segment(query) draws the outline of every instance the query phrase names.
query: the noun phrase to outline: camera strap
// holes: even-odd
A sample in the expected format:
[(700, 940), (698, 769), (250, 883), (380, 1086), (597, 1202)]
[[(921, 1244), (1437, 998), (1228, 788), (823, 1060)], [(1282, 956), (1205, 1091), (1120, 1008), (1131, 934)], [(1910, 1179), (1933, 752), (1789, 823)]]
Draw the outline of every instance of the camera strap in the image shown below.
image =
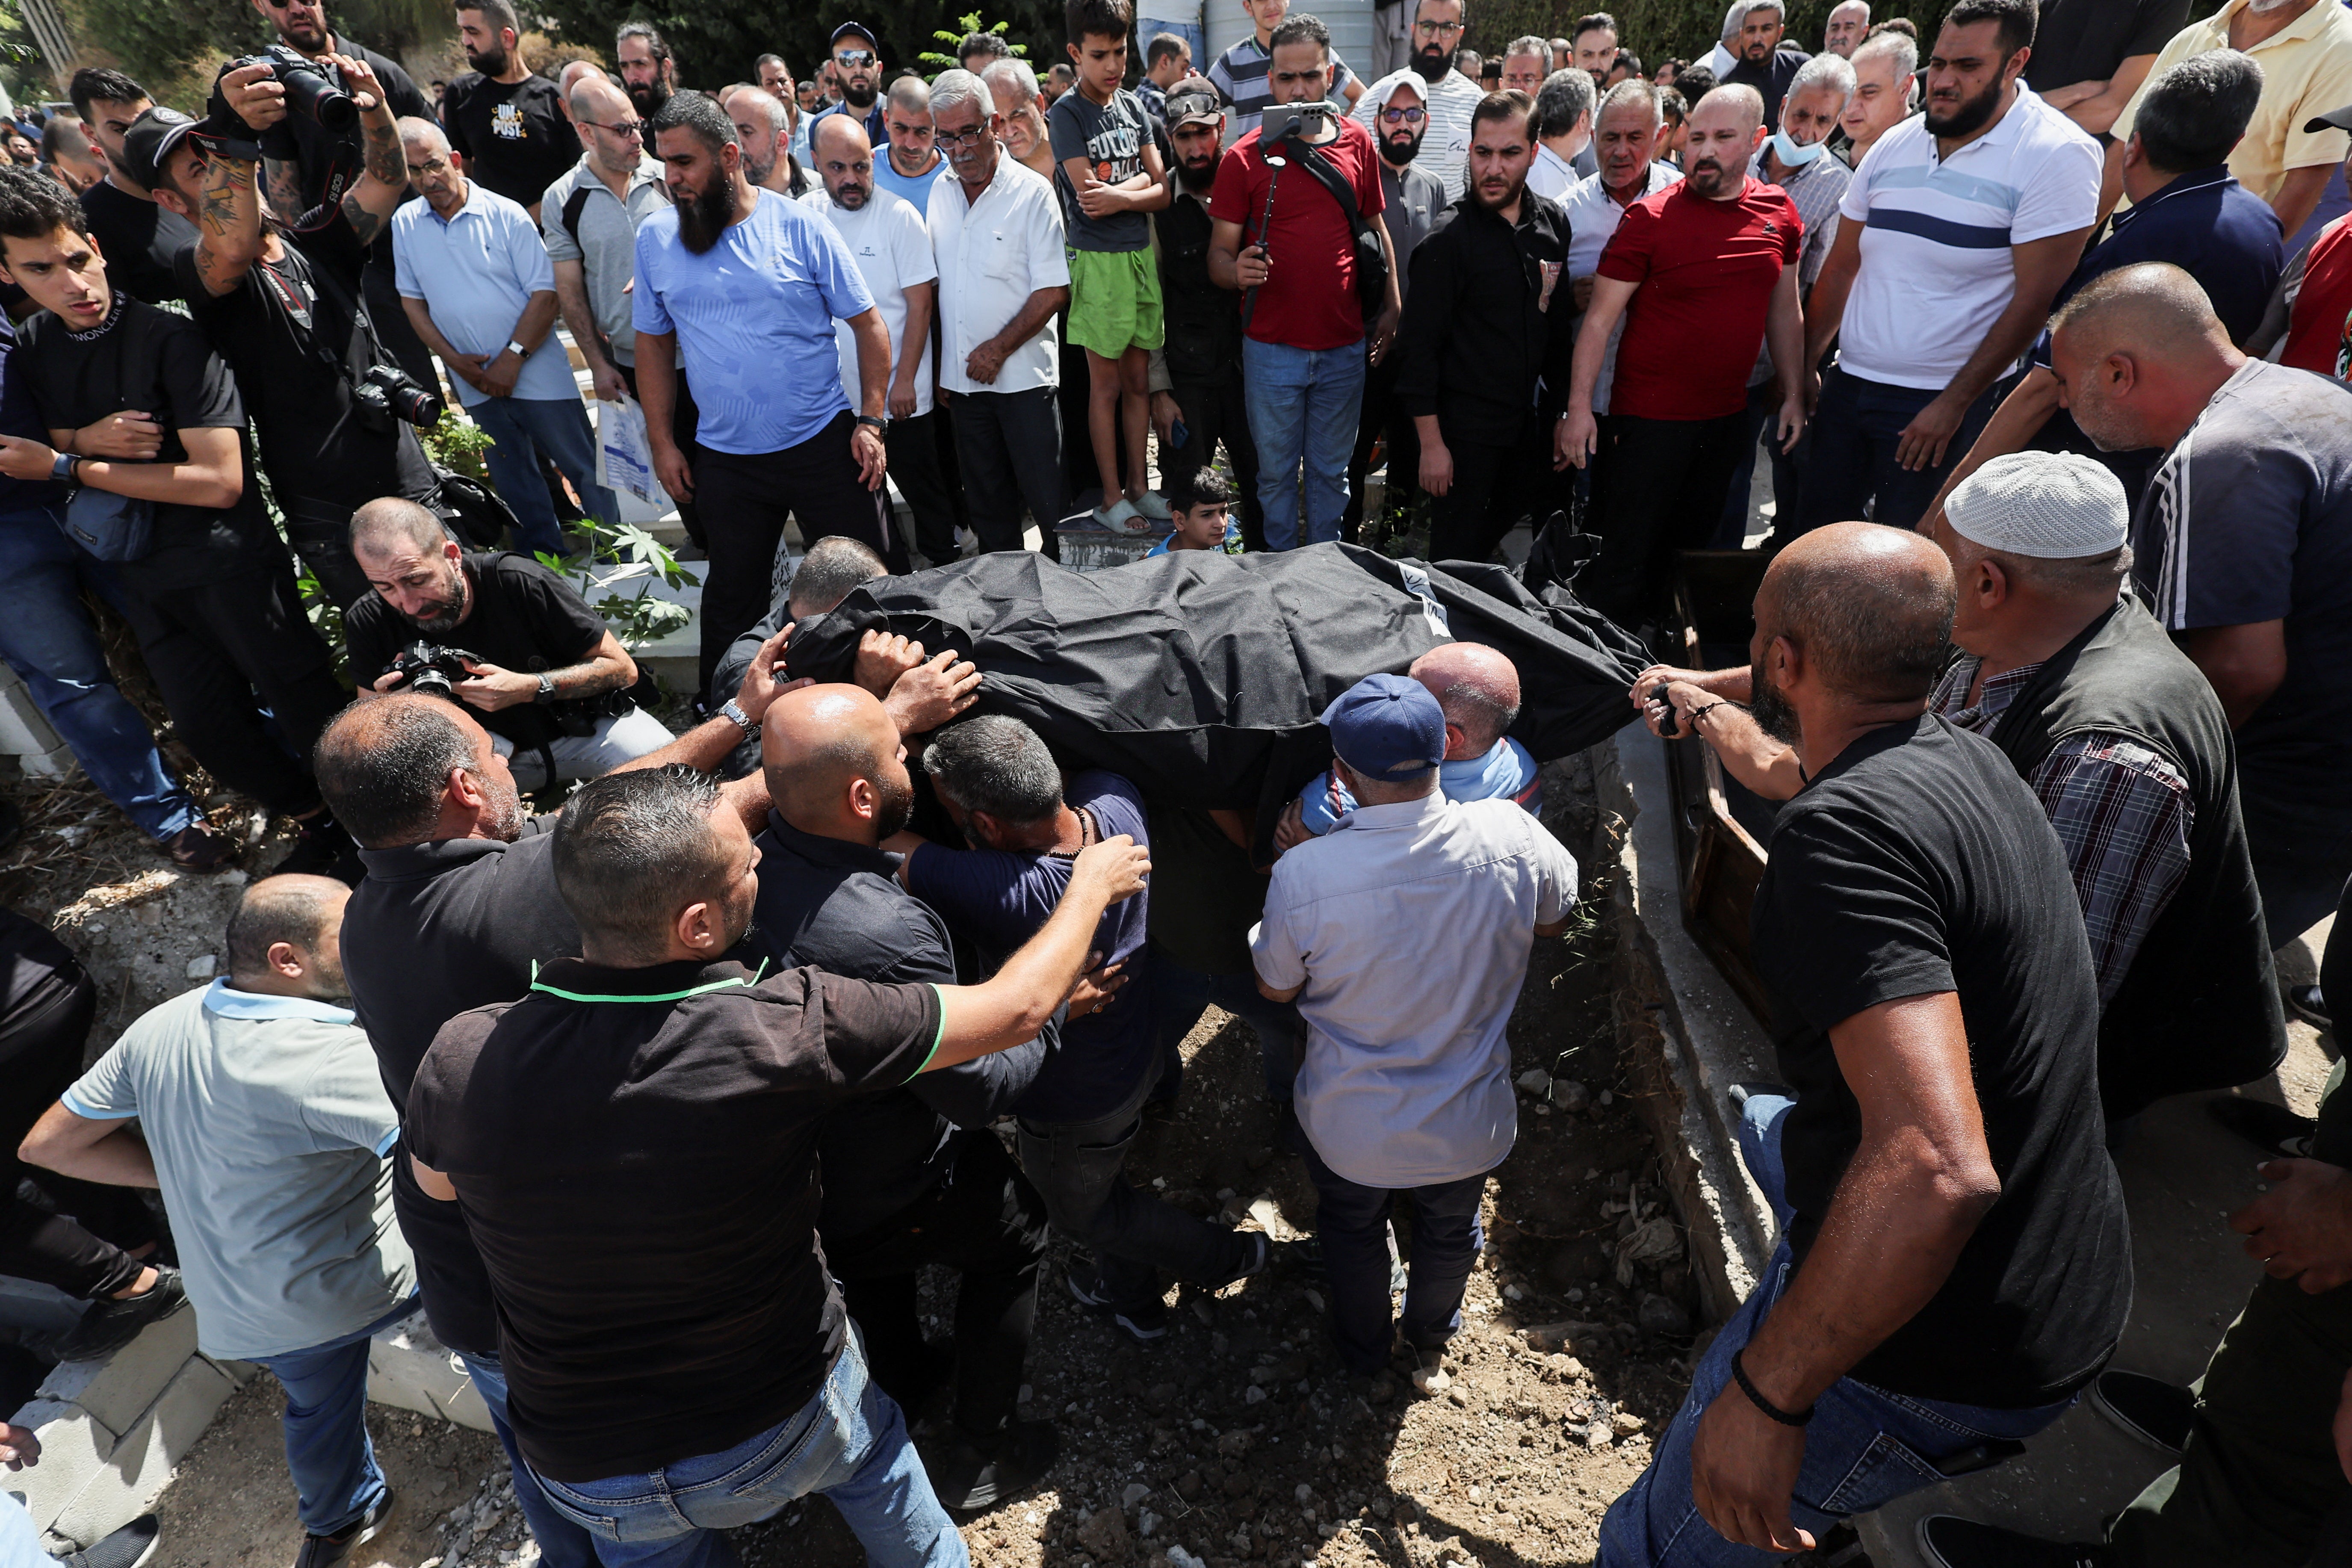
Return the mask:
[[(307, 273), (311, 300), (305, 302), (299, 289), (268, 261), (257, 259), (254, 265), (266, 288), (294, 324), (296, 335), (310, 354), (355, 389), (363, 380), (363, 373), (354, 374), (346, 357), (333, 352), (320, 337), (314, 306), (328, 292), (329, 281), (325, 267), (305, 256), (299, 265)], [(354, 326), (364, 319), (364, 306), (353, 299)], [(281, 239), (281, 245), (290, 258), (298, 253), (298, 248)], [(369, 347), (374, 349), (372, 321), (366, 323)]]

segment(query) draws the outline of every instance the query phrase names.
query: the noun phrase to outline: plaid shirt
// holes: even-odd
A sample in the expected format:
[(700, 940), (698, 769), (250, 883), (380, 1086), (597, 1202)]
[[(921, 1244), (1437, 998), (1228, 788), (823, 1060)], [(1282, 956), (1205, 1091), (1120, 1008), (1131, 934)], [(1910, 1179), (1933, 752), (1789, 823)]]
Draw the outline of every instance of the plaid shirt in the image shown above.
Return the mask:
[[(1839, 205), (1853, 177), (1853, 171), (1834, 155), (1825, 153), (1808, 164), (1798, 166), (1779, 186), (1797, 208), (1804, 231), (1799, 266), (1800, 289), (1808, 294), (1827, 259), (1840, 224)], [(1769, 340), (1748, 381), (1751, 388), (1772, 378)], [(1754, 178), (1771, 184), (1768, 173), (1769, 142), (1754, 155), (1748, 171)]]
[[(2180, 887), (2187, 871), (2193, 805), (2185, 776), (2162, 756), (2117, 732), (2092, 731), (2066, 738), (2042, 760), (2027, 779), (2058, 834), (2083, 909), (2103, 1005), (2114, 995), (2148, 931)], [(1981, 661), (1964, 658), (1948, 671), (1931, 698), (1930, 709), (1961, 728), (1987, 734), (2039, 668), (2031, 664), (1987, 679), (1975, 707), (1963, 706)]]

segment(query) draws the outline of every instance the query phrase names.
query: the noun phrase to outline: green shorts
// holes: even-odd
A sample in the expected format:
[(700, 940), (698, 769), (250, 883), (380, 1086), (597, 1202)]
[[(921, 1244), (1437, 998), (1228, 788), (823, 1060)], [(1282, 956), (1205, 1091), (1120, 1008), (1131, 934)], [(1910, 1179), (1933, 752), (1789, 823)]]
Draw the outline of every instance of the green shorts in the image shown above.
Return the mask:
[(1130, 252), (1097, 252), (1072, 249), (1066, 253), (1071, 279), (1071, 302), (1067, 330), (1068, 341), (1106, 359), (1118, 359), (1129, 346), (1151, 350), (1162, 347), (1164, 331), (1160, 289), (1154, 254), (1149, 247)]

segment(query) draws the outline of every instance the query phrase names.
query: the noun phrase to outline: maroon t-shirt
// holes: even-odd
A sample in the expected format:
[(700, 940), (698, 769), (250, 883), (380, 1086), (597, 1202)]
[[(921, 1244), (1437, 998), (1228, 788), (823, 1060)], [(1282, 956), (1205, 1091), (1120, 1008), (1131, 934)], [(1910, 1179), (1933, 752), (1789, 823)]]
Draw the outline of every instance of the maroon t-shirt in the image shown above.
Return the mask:
[(1640, 285), (1629, 307), (1608, 406), (1613, 414), (1657, 420), (1704, 421), (1742, 412), (1747, 407), (1747, 384), (1764, 341), (1770, 298), (1784, 268), (1797, 264), (1803, 228), (1796, 207), (1781, 189), (1750, 176), (1739, 196), (1723, 203), (1698, 196), (1681, 182), (1630, 206), (1597, 264), (1597, 275)]
[[(1213, 220), (1240, 224), (1244, 246), (1260, 242), (1262, 226), (1269, 229), (1270, 277), (1258, 289), (1246, 335), (1258, 341), (1312, 351), (1337, 349), (1360, 341), (1366, 335), (1357, 289), (1354, 238), (1335, 195), (1311, 173), (1296, 165), (1283, 169), (1278, 182), (1262, 154), (1259, 132), (1252, 131), (1228, 150), (1220, 162), (1209, 206)], [(1312, 150), (1349, 179), (1360, 214), (1368, 218), (1382, 210), (1384, 203), (1375, 144), (1361, 124), (1342, 119), (1339, 137)], [(1271, 183), (1274, 198), (1270, 225), (1265, 204)]]

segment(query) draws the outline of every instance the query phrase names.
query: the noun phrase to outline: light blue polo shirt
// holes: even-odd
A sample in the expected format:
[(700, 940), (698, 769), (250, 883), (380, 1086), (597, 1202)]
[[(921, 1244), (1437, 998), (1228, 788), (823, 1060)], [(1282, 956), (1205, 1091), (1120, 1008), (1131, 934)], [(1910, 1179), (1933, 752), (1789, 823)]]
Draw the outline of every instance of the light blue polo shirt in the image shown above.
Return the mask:
[(677, 334), (679, 356), (699, 411), (697, 442), (718, 452), (749, 456), (782, 451), (809, 440), (850, 405), (842, 384), (834, 322), (873, 309), (875, 302), (853, 256), (833, 226), (801, 205), (754, 186), (759, 200), (750, 216), (729, 226), (709, 251), (696, 255), (680, 239), (677, 209), (656, 213), (637, 228), (634, 321), (637, 331)]
[[(467, 204), (446, 223), (422, 199), (398, 207), (392, 221), (396, 287), (402, 297), (424, 300), (436, 328), (457, 353), (496, 354), (509, 342), (532, 293), (554, 291), (552, 264), (538, 227), (521, 205), (471, 181)], [(511, 396), (528, 400), (579, 400), (578, 389), (560, 340), (551, 332), (525, 362)], [(453, 377), (459, 401), (469, 408), (485, 401), (487, 395)]]

